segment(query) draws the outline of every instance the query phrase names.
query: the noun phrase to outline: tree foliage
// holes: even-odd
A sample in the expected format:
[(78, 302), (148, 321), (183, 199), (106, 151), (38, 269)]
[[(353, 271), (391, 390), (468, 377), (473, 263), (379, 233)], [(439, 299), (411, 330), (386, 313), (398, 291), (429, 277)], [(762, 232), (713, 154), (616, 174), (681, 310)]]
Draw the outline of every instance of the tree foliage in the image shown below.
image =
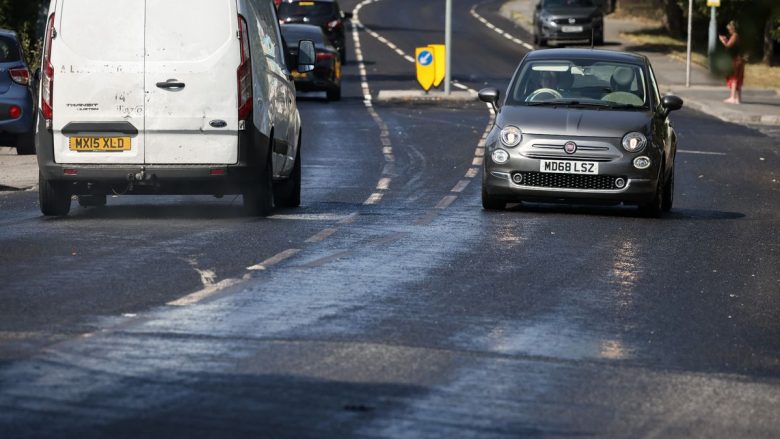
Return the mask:
[(23, 46), (27, 60), (34, 68), (39, 63), (39, 59), (41, 43), (40, 32), (40, 18), (41, 10), (45, 7), (44, 3), (48, 4), (48, 1), (40, 0), (0, 0), (0, 28), (15, 31), (19, 36)]

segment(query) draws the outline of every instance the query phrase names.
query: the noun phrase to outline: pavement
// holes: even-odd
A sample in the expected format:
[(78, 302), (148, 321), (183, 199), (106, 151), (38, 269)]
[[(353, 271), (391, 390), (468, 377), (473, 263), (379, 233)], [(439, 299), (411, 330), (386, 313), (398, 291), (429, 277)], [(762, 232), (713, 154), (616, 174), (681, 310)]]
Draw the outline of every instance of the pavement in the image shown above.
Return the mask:
[[(724, 121), (746, 125), (780, 125), (780, 97), (775, 90), (758, 88), (743, 88), (743, 104), (739, 106), (722, 102), (729, 94), (723, 79), (712, 76), (706, 68), (696, 64), (692, 65), (690, 89), (685, 86), (686, 66), (684, 61), (662, 53), (646, 51), (622, 38), (621, 34), (649, 27), (646, 23), (607, 16), (605, 20), (605, 48), (612, 50), (625, 50), (641, 53), (649, 58), (653, 66), (663, 93), (677, 95), (684, 99), (686, 106), (713, 116)], [(532, 23), (533, 11), (537, 0), (511, 0), (501, 6), (501, 14), (532, 34)]]
[(0, 192), (7, 191), (14, 191), (30, 189), (38, 184), (38, 174), (37, 159), (35, 155), (29, 155), (23, 156), (17, 155), (15, 148), (0, 146)]

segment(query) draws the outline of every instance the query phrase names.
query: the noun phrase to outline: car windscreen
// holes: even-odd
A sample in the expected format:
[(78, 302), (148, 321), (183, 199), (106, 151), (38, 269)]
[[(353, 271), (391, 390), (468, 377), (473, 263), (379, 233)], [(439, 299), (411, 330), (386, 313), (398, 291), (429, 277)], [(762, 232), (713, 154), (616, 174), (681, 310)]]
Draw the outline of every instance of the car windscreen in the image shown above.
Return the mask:
[(307, 1), (300, 1), (296, 2), (284, 2), (279, 5), (278, 14), (281, 17), (325, 17), (333, 15), (335, 6), (333, 2)]
[(300, 40), (310, 40), (314, 42), (316, 47), (323, 47), (327, 45), (325, 41), (324, 36), (320, 28), (314, 26), (304, 29), (302, 27), (286, 25), (281, 27), (283, 36), (285, 41), (288, 46), (297, 46)]
[(0, 36), (0, 63), (12, 62), (21, 61), (21, 55), (18, 44), (13, 38), (6, 36)]
[(513, 82), (512, 89), (507, 98), (507, 103), (513, 105), (537, 106), (548, 105), (576, 105), (627, 109), (648, 107), (647, 81), (642, 65), (608, 61), (586, 60), (541, 60), (526, 62)]
[(575, 7), (591, 7), (595, 6), (592, 0), (545, 0), (544, 5), (546, 7), (554, 8)]

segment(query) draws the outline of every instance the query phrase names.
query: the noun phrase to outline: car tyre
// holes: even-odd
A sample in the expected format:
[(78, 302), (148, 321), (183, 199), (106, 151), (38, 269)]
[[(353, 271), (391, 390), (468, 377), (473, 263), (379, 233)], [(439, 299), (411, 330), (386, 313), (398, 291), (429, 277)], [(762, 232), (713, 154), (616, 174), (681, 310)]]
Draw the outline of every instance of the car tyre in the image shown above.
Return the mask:
[(16, 151), (18, 155), (32, 155), (36, 153), (35, 142), (35, 134), (33, 131), (32, 133), (19, 135), (17, 138), (16, 147)]
[(641, 214), (646, 217), (657, 218), (663, 214), (665, 186), (663, 178), (659, 178), (659, 181), (651, 202), (640, 204), (639, 209)]
[(664, 185), (664, 187), (661, 210), (664, 212), (668, 212), (672, 209), (673, 205), (674, 197), (674, 179), (675, 181), (674, 172), (674, 167), (673, 167)]
[(504, 210), (506, 206), (506, 202), (505, 201), (489, 195), (483, 185), (481, 194), (481, 198), (483, 209), (488, 210)]
[(71, 195), (67, 189), (67, 186), (61, 182), (54, 182), (47, 179), (39, 171), (39, 200), (41, 212), (46, 216), (65, 216), (69, 213), (71, 205)]
[(274, 185), (274, 202), (277, 207), (286, 208), (296, 208), (300, 206), (301, 200), (301, 158), (300, 137), (299, 139), (297, 152), (293, 169), (289, 178)]
[(599, 46), (603, 46), (604, 44), (604, 34), (603, 30), (598, 34), (597, 34), (595, 38), (594, 45)]
[(102, 207), (106, 206), (107, 202), (107, 195), (78, 195), (78, 202), (81, 207)]
[[(243, 206), (246, 213), (251, 216), (267, 217), (273, 212), (273, 175), (272, 160), (269, 152), (264, 171), (259, 178), (243, 185), (242, 190)], [(270, 149), (273, 150), (273, 142)]]
[(346, 48), (347, 47), (343, 46), (339, 49), (339, 53), (341, 64), (343, 65), (347, 64), (347, 53)]
[(327, 97), (328, 101), (340, 101), (341, 99), (341, 86), (339, 83), (339, 85), (331, 88), (327, 90)]

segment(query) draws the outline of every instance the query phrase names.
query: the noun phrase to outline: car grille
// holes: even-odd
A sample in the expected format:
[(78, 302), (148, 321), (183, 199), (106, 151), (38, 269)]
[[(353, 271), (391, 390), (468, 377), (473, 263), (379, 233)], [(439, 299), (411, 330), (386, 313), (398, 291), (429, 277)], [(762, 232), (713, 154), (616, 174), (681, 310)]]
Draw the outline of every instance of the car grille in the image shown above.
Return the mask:
[(562, 25), (572, 25), (576, 24), (578, 25), (583, 24), (590, 23), (590, 19), (580, 18), (578, 18), (574, 19), (574, 23), (571, 23), (568, 18), (563, 18), (565, 19), (556, 19), (552, 20), (557, 24)]
[(533, 172), (521, 172), (512, 174), (514, 182), (517, 174), (523, 175), (522, 182), (518, 185), (533, 187), (571, 189), (600, 190), (617, 190), (615, 180), (622, 177), (602, 175), (583, 175)]

